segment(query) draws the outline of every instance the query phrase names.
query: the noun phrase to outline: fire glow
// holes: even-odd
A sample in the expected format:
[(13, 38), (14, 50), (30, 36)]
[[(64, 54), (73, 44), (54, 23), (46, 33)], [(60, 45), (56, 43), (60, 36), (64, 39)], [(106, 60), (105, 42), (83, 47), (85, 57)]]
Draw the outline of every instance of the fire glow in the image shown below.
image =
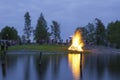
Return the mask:
[(81, 58), (81, 55), (79, 54), (68, 54), (68, 57), (69, 65), (72, 71), (73, 75), (75, 79), (75, 80), (79, 80), (80, 74), (80, 68), (81, 70), (80, 64), (81, 60), (80, 62)]
[(68, 50), (77, 51), (78, 51), (82, 52), (83, 50), (84, 43), (82, 37), (82, 33), (80, 29), (77, 29), (72, 37), (72, 43), (70, 47), (69, 46)]

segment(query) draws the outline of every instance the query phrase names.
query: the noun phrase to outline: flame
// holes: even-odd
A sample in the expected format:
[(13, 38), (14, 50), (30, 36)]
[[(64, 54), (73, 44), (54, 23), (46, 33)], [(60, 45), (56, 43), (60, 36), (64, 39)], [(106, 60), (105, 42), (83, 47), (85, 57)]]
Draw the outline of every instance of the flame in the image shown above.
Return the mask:
[(72, 44), (68, 49), (68, 50), (79, 51), (83, 51), (82, 46), (83, 48), (84, 44), (82, 37), (82, 33), (80, 29), (77, 29), (74, 34), (72, 38)]

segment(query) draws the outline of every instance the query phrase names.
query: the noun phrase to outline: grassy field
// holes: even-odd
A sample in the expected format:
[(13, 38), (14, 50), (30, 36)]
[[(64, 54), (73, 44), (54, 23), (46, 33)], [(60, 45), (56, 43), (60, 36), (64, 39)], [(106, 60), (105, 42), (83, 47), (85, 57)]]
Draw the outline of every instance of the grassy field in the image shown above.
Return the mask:
[[(17, 51), (22, 50), (26, 50), (37, 51), (50, 52), (60, 52), (73, 53), (79, 53), (81, 52), (72, 51), (68, 51), (68, 46), (58, 45), (52, 45), (48, 44), (44, 45), (46, 44), (42, 45), (36, 44), (33, 44), (29, 45), (22, 45), (10, 46), (8, 49), (8, 51), (15, 51), (19, 50)], [(85, 50), (83, 51), (88, 53), (90, 51), (87, 50)], [(2, 53), (0, 50), (0, 55), (2, 55)]]
[(46, 44), (46, 45), (32, 44), (33, 45), (18, 45), (9, 47), (9, 51), (18, 50), (37, 50), (42, 51), (55, 52), (66, 52), (68, 47), (69, 46), (56, 45), (50, 45)]

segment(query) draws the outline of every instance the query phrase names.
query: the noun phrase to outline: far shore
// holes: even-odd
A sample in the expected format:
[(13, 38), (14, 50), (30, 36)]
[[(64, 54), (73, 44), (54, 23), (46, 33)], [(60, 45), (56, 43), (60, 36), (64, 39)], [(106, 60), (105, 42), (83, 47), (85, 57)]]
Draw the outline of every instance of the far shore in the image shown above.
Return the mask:
[[(32, 45), (18, 45), (9, 47), (8, 51), (6, 52), (9, 54), (14, 54), (14, 53), (18, 54), (16, 53), (21, 54), (24, 52), (27, 54), (33, 54), (31, 53), (37, 54), (35, 53), (39, 54), (41, 52), (47, 54), (61, 54), (65, 53), (63, 54), (74, 53), (80, 53), (82, 52), (73, 51), (69, 51), (68, 48), (70, 46), (56, 45), (49, 45), (45, 44), (47, 45), (41, 45), (36, 44)], [(120, 54), (120, 49), (110, 48), (112, 47), (101, 46), (89, 45), (88, 47), (88, 45), (83, 49), (85, 50), (81, 53), (90, 53), (97, 54), (95, 53), (99, 54), (103, 54), (101, 53), (106, 54), (111, 54), (109, 53), (116, 54)]]

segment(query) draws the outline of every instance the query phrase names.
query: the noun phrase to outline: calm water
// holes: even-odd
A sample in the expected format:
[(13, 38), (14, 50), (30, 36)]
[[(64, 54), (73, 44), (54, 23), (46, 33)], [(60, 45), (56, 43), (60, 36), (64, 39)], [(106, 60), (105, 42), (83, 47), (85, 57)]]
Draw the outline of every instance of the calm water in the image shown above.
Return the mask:
[(40, 56), (37, 54), (23, 54), (26, 52), (22, 52), (22, 54), (9, 54), (0, 58), (0, 80), (120, 80), (120, 55), (118, 54), (80, 54), (73, 54), (75, 53), (69, 54), (71, 53), (67, 54), (43, 54), (40, 60)]

